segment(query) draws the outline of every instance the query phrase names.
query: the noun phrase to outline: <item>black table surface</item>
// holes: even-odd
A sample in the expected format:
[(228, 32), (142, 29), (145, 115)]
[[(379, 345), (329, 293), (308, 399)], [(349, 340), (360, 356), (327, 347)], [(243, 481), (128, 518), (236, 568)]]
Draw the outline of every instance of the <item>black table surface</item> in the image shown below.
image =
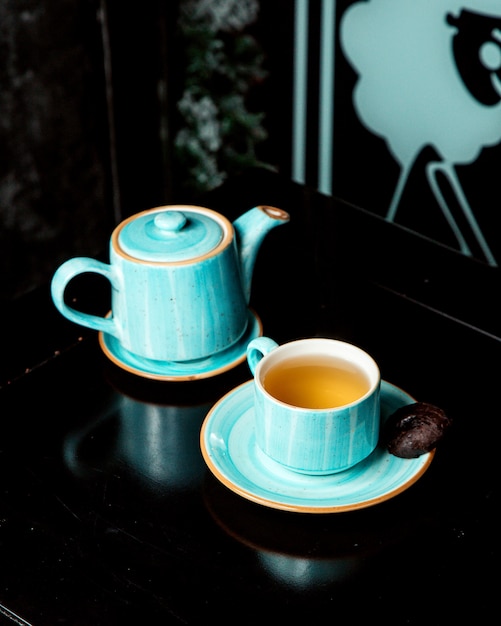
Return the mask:
[[(160, 382), (138, 377), (119, 369), (101, 353), (96, 334), (67, 322), (53, 307), (47, 286), (3, 311), (0, 397), (0, 624), (103, 626), (119, 624), (185, 624), (326, 623), (358, 624), (370, 619), (392, 624), (450, 624), (471, 614), (477, 623), (487, 623), (497, 608), (497, 569), (499, 554), (499, 398), (501, 317), (497, 300), (498, 272), (358, 209), (285, 180), (273, 173), (257, 170), (230, 181), (204, 198), (206, 205), (233, 218), (256, 204), (273, 204), (291, 212), (291, 222), (269, 233), (257, 257), (250, 304), (263, 321), (264, 333), (281, 342), (308, 336), (328, 336), (352, 341), (368, 350), (379, 362), (383, 378), (419, 399), (441, 406), (455, 422), (425, 474), (407, 490), (382, 503), (356, 511), (325, 514), (296, 513), (265, 507), (242, 498), (220, 483), (206, 467), (199, 448), (199, 430), (208, 410), (222, 395), (251, 376), (245, 362), (219, 376), (192, 382)], [(80, 306), (102, 313), (109, 307), (107, 289), (82, 281), (73, 287)]]

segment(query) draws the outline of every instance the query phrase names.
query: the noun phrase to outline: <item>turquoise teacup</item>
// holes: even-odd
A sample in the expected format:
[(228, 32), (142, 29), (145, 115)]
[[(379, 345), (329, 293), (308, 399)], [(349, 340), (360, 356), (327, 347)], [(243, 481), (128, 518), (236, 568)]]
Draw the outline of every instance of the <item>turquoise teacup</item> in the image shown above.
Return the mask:
[(293, 341), (280, 346), (269, 337), (259, 337), (250, 342), (247, 351), (247, 360), (255, 381), (254, 419), (257, 445), (267, 456), (288, 469), (305, 474), (330, 474), (348, 469), (369, 456), (376, 447), (379, 436), (380, 412), (380, 372), (377, 364), (371, 356), (355, 345), (332, 339), (312, 338)]

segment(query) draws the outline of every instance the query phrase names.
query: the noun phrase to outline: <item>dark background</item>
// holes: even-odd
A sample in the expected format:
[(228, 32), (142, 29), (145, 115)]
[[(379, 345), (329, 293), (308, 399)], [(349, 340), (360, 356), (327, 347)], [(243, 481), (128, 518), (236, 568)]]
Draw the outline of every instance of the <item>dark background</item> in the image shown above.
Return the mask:
[[(105, 256), (111, 230), (121, 219), (140, 210), (172, 202), (197, 202), (205, 190), (176, 149), (176, 138), (185, 123), (177, 107), (197, 53), (190, 38), (179, 27), (180, 0), (153, 0), (142, 5), (109, 0), (3, 0), (0, 4), (0, 299), (9, 302), (49, 281), (57, 266), (71, 256)], [(258, 165), (291, 176), (291, 152), (294, 1), (269, 0), (260, 3), (258, 19), (237, 32), (218, 34), (225, 47), (229, 71), (245, 61), (245, 104), (249, 127), (236, 125), (227, 143), (237, 147), (245, 132), (252, 136), (252, 120), (257, 116), (253, 153), (219, 160), (223, 176), (232, 175), (247, 167)], [(357, 76), (345, 60), (336, 41), (335, 75), (336, 81), (333, 194), (378, 215), (384, 215), (399, 169), (384, 143), (360, 124), (353, 111), (351, 93)], [(500, 147), (485, 149), (474, 164), (457, 168), (461, 183), (495, 254), (501, 247), (497, 226), (497, 175)], [(431, 154), (424, 152), (412, 175), (398, 212), (397, 223), (454, 249), (455, 243), (425, 180), (422, 167)], [(320, 0), (309, 0), (309, 68), (307, 184), (316, 187), (317, 155)], [(216, 95), (236, 88), (227, 77), (213, 72), (203, 86)], [(248, 36), (254, 45), (246, 60), (237, 46)], [(336, 24), (351, 1), (336, 1)], [(243, 196), (240, 213), (250, 207)], [(231, 112), (221, 119), (234, 124)]]
[[(155, 0), (139, 5), (111, 0), (4, 0), (0, 5), (0, 298), (9, 301), (48, 281), (59, 264), (71, 256), (95, 256), (106, 250), (112, 227), (128, 214), (174, 201), (189, 203), (197, 199), (200, 191), (195, 184), (175, 184), (188, 175), (172, 153), (175, 137), (182, 123), (177, 107), (189, 58), (177, 25), (179, 2)], [(279, 91), (287, 102), (289, 71), (276, 67), (285, 52), (281, 46), (290, 46), (291, 3), (265, 3), (259, 22), (248, 26), (248, 34), (256, 40), (264, 56), (258, 60), (266, 76), (277, 76), (279, 80), (260, 80), (247, 93), (247, 110), (269, 113), (264, 122), (270, 133), (259, 141), (258, 161), (275, 168), (284, 148), (279, 139), (287, 123), (271, 93)], [(279, 57), (264, 50), (273, 47)], [(249, 207), (242, 198), (242, 212)], [(287, 10), (285, 21), (281, 17), (284, 6)]]

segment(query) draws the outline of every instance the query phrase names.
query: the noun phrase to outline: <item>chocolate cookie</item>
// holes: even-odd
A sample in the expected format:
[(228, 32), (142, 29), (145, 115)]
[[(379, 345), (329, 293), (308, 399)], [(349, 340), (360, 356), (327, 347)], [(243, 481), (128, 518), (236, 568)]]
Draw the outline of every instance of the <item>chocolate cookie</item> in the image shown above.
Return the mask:
[(383, 430), (384, 443), (390, 453), (396, 456), (406, 458), (415, 458), (434, 449), (444, 437), (452, 422), (442, 409), (433, 405), (423, 402), (417, 402), (400, 408), (389, 417)]

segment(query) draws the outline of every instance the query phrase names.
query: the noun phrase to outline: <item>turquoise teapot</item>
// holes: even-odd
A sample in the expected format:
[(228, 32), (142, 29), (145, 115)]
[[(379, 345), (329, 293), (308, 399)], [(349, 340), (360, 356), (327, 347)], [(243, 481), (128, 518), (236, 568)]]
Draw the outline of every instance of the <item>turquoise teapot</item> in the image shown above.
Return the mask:
[[(257, 253), (264, 238), (271, 229), (288, 221), (289, 213), (275, 207), (257, 206), (239, 217), (233, 224), (224, 216), (207, 208), (188, 205), (168, 205), (140, 212), (119, 224), (112, 233), (109, 250), (110, 264), (86, 257), (78, 257), (67, 260), (55, 271), (51, 284), (52, 300), (61, 314), (74, 323), (99, 331), (119, 342), (122, 349), (139, 358), (160, 361), (186, 362), (209, 357), (229, 348), (245, 334), (249, 318), (248, 309), (253, 271)], [(106, 277), (111, 284), (111, 312), (105, 317), (82, 312), (65, 303), (65, 288), (73, 278), (85, 272), (92, 272)]]

